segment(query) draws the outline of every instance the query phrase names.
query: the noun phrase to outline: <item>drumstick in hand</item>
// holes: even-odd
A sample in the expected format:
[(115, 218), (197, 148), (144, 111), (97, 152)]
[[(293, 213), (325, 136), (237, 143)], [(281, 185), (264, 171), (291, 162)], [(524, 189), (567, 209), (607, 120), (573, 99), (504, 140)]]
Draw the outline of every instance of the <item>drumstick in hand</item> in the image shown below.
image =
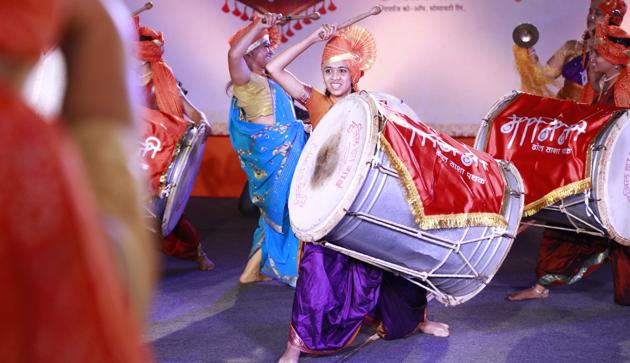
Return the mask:
[[(381, 13), (383, 9), (381, 5), (377, 5), (372, 8), (368, 11), (358, 15), (345, 21), (337, 26), (337, 30), (341, 30), (342, 29), (350, 26), (364, 19), (373, 15), (377, 15)], [(323, 40), (324, 34), (325, 33), (321, 32), (320, 31), (319, 35)]]
[(149, 10), (153, 8), (153, 2), (149, 1), (150, 2), (147, 2), (140, 8), (131, 13), (132, 17), (133, 17), (138, 15), (146, 10)]
[[(319, 12), (314, 12), (307, 15), (299, 15), (293, 16), (289, 15), (285, 16), (279, 18), (278, 23), (280, 24), (284, 24), (290, 21), (307, 19), (316, 20), (320, 19), (321, 16)], [(263, 24), (266, 24), (266, 19), (264, 18), (261, 20)]]

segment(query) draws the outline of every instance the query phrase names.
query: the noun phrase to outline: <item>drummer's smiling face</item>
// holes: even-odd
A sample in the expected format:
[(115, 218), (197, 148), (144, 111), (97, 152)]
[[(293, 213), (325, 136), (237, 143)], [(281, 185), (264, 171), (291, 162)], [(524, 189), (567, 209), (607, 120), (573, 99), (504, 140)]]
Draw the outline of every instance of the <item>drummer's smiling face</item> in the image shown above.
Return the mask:
[(345, 61), (340, 61), (336, 62), (333, 62), (325, 66), (322, 71), (326, 88), (335, 98), (345, 97), (351, 93), (352, 87), (351, 75), (350, 70)]

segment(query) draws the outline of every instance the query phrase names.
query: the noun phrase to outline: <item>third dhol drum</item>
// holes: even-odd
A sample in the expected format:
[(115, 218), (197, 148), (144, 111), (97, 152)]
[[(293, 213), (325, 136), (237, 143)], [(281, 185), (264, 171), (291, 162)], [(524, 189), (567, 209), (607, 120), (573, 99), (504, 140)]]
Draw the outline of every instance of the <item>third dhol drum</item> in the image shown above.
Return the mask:
[(630, 245), (630, 224), (627, 219), (630, 206), (630, 116), (627, 110), (614, 107), (582, 104), (571, 101), (540, 97), (518, 92), (514, 92), (503, 97), (495, 104), (487, 115), (476, 139), (475, 145), (478, 149), (489, 152), (494, 157), (512, 161), (522, 174), (525, 188), (525, 216), (546, 222), (548, 228), (562, 229), (610, 238), (621, 244)]
[(195, 179), (199, 169), (205, 146), (205, 124), (198, 126), (184, 119), (156, 110), (144, 108), (143, 112), (144, 128), (144, 139), (139, 148), (140, 155), (143, 159), (145, 168), (149, 174), (151, 185), (152, 197), (148, 207), (150, 214), (157, 220), (162, 236), (166, 236), (172, 232), (183, 213), (193, 187)]
[(508, 253), (521, 218), (523, 204), (521, 179), (515, 168), (458, 142), (414, 119), (405, 105), (392, 96), (363, 92), (346, 97), (333, 106), (320, 122), (303, 150), (293, 178), (289, 200), (289, 212), (293, 228), (297, 236), (304, 241), (322, 244), (334, 250), (401, 275), (432, 292), (439, 301), (449, 305), (456, 305), (471, 299), (489, 283)]

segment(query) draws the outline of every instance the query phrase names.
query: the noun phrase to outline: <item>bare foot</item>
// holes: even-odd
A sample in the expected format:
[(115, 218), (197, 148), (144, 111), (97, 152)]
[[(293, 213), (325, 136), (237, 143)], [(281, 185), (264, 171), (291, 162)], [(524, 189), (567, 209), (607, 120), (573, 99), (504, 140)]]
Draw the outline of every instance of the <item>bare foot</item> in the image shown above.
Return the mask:
[(543, 286), (539, 284), (535, 284), (534, 286), (527, 289), (516, 292), (507, 296), (507, 301), (517, 301), (535, 299), (543, 299), (549, 297), (549, 290)]
[(257, 274), (251, 275), (247, 275), (247, 276), (243, 274), (240, 276), (239, 281), (241, 284), (245, 284), (259, 282), (271, 281), (272, 279), (271, 277), (258, 273)]
[(214, 269), (215, 268), (215, 264), (208, 258), (206, 254), (203, 250), (201, 246), (199, 243), (196, 260), (197, 261), (199, 270), (205, 271), (209, 271)]
[(260, 281), (260, 262), (262, 259), (262, 252), (259, 248), (259, 250), (255, 252), (252, 256), (247, 262), (239, 280), (243, 284), (247, 284), (253, 282)]
[(301, 353), (299, 349), (295, 346), (289, 342), (287, 342), (287, 347), (285, 351), (281, 357), (279, 358), (278, 363), (296, 363), (299, 361), (300, 353)]
[(443, 323), (431, 321), (427, 319), (420, 323), (417, 328), (418, 331), (423, 333), (439, 337), (447, 337), (450, 335), (449, 326)]

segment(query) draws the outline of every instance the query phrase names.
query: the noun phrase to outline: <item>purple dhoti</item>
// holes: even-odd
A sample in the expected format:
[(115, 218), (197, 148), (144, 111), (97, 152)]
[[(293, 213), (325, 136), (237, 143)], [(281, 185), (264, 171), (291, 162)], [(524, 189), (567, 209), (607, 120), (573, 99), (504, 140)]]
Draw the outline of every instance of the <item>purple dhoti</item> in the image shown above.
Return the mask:
[(426, 291), (418, 286), (402, 278), (378, 268), (317, 245), (305, 243), (299, 269), (294, 301), (291, 326), (291, 342), (303, 352), (318, 354), (332, 353), (352, 343), (367, 316), (380, 320), (379, 332), (386, 339), (402, 338), (414, 332), (418, 324), (424, 320), (426, 304)]

